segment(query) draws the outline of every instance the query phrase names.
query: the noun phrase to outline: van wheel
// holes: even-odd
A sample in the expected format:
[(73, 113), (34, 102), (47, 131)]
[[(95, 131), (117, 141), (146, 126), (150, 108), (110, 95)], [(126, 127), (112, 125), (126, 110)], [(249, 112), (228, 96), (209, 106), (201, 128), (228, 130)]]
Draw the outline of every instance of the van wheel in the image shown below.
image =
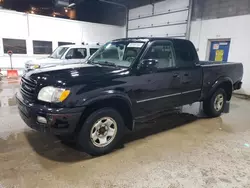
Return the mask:
[(119, 113), (114, 109), (110, 108), (103, 108), (93, 112), (86, 120), (84, 123), (78, 136), (77, 142), (82, 149), (89, 154), (95, 156), (103, 155), (110, 152), (115, 149), (122, 137), (124, 133), (124, 123), (123, 119)]
[(221, 114), (224, 110), (225, 105), (226, 101), (226, 94), (224, 89), (220, 88), (217, 90), (216, 90), (212, 96), (204, 101), (203, 104), (203, 109), (206, 115), (208, 115), (210, 117), (217, 117), (221, 115)]

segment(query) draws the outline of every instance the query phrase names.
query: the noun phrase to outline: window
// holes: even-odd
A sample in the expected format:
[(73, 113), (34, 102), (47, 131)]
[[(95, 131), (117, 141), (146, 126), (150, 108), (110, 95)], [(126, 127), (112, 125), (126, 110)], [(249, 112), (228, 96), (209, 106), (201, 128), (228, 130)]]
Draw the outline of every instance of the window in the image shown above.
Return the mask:
[(87, 56), (87, 52), (86, 48), (73, 48), (69, 50), (66, 56), (66, 59), (83, 59)]
[(67, 45), (74, 45), (76, 43), (66, 42), (58, 42), (58, 46)]
[(10, 50), (15, 54), (27, 54), (26, 43), (26, 41), (25, 40), (15, 39), (3, 39), (3, 43), (4, 53), (6, 53)]
[(90, 58), (90, 62), (91, 62), (95, 64), (99, 64), (103, 65), (112, 66), (129, 67), (131, 64), (136, 58), (144, 45), (144, 42), (139, 41), (139, 42), (127, 40), (123, 40), (115, 41), (107, 43), (103, 46)]
[(52, 42), (46, 41), (33, 41), (33, 53), (36, 54), (51, 54), (52, 52)]
[(68, 49), (70, 47), (60, 47), (60, 46), (48, 57), (55, 59), (61, 59), (65, 53)]
[(102, 52), (98, 57), (97, 55), (97, 58), (104, 59), (119, 60), (119, 52), (117, 47), (115, 46), (110, 46)]
[(157, 62), (156, 66), (158, 69), (162, 69), (167, 68), (174, 67), (175, 65), (172, 49), (171, 44), (167, 42), (157, 42), (152, 45), (147, 52), (147, 53), (144, 58), (145, 59), (153, 59), (157, 60), (158, 64)]
[(90, 48), (90, 55), (94, 54), (98, 49), (99, 48)]
[(198, 62), (198, 58), (197, 53), (195, 49), (195, 48), (191, 42), (182, 40), (176, 40), (174, 43), (175, 47), (175, 51), (177, 60), (178, 63), (177, 63), (179, 67), (189, 67), (194, 65), (196, 61), (197, 62)]

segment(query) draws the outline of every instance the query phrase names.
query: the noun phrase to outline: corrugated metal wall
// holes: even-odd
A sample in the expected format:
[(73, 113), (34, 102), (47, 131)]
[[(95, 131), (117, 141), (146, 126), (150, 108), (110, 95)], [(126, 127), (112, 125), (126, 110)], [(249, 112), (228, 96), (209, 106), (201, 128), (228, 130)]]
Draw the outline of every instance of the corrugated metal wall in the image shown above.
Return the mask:
[(192, 15), (192, 20), (202, 19), (205, 20), (210, 19), (214, 19), (228, 17), (244, 15), (250, 14), (250, 0), (201, 0), (194, 0), (193, 3), (194, 7)]
[(166, 0), (164, 1), (132, 9), (129, 10), (128, 34), (129, 37), (172, 37), (185, 38), (186, 36), (188, 19), (189, 5), (189, 0)]

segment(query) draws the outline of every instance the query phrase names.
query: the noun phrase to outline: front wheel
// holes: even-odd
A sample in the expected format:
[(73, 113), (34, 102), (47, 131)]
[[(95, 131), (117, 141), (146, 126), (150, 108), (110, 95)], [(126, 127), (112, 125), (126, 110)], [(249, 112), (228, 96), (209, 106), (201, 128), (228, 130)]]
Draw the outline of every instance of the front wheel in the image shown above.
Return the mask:
[(210, 116), (211, 117), (217, 117), (221, 115), (221, 114), (224, 110), (225, 105), (226, 101), (226, 94), (224, 89), (220, 88), (217, 90), (216, 90), (212, 96), (204, 101), (203, 104), (203, 109), (206, 115)]
[(89, 154), (92, 155), (97, 156), (105, 154), (110, 152), (115, 149), (115, 148), (121, 139), (123, 135), (124, 131), (124, 123), (123, 119), (119, 113), (114, 109), (110, 108), (104, 108), (93, 112), (86, 120), (84, 123), (78, 136), (78, 143), (83, 150)]

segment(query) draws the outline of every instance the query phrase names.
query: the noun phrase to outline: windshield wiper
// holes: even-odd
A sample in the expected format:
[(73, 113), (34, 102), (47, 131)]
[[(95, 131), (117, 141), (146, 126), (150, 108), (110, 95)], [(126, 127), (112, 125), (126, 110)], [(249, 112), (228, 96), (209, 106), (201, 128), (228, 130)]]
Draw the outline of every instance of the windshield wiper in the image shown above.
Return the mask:
[(90, 63), (97, 64), (106, 66), (110, 66), (117, 67), (117, 65), (116, 64), (111, 62), (105, 61), (102, 62), (102, 61), (98, 62), (92, 62)]

